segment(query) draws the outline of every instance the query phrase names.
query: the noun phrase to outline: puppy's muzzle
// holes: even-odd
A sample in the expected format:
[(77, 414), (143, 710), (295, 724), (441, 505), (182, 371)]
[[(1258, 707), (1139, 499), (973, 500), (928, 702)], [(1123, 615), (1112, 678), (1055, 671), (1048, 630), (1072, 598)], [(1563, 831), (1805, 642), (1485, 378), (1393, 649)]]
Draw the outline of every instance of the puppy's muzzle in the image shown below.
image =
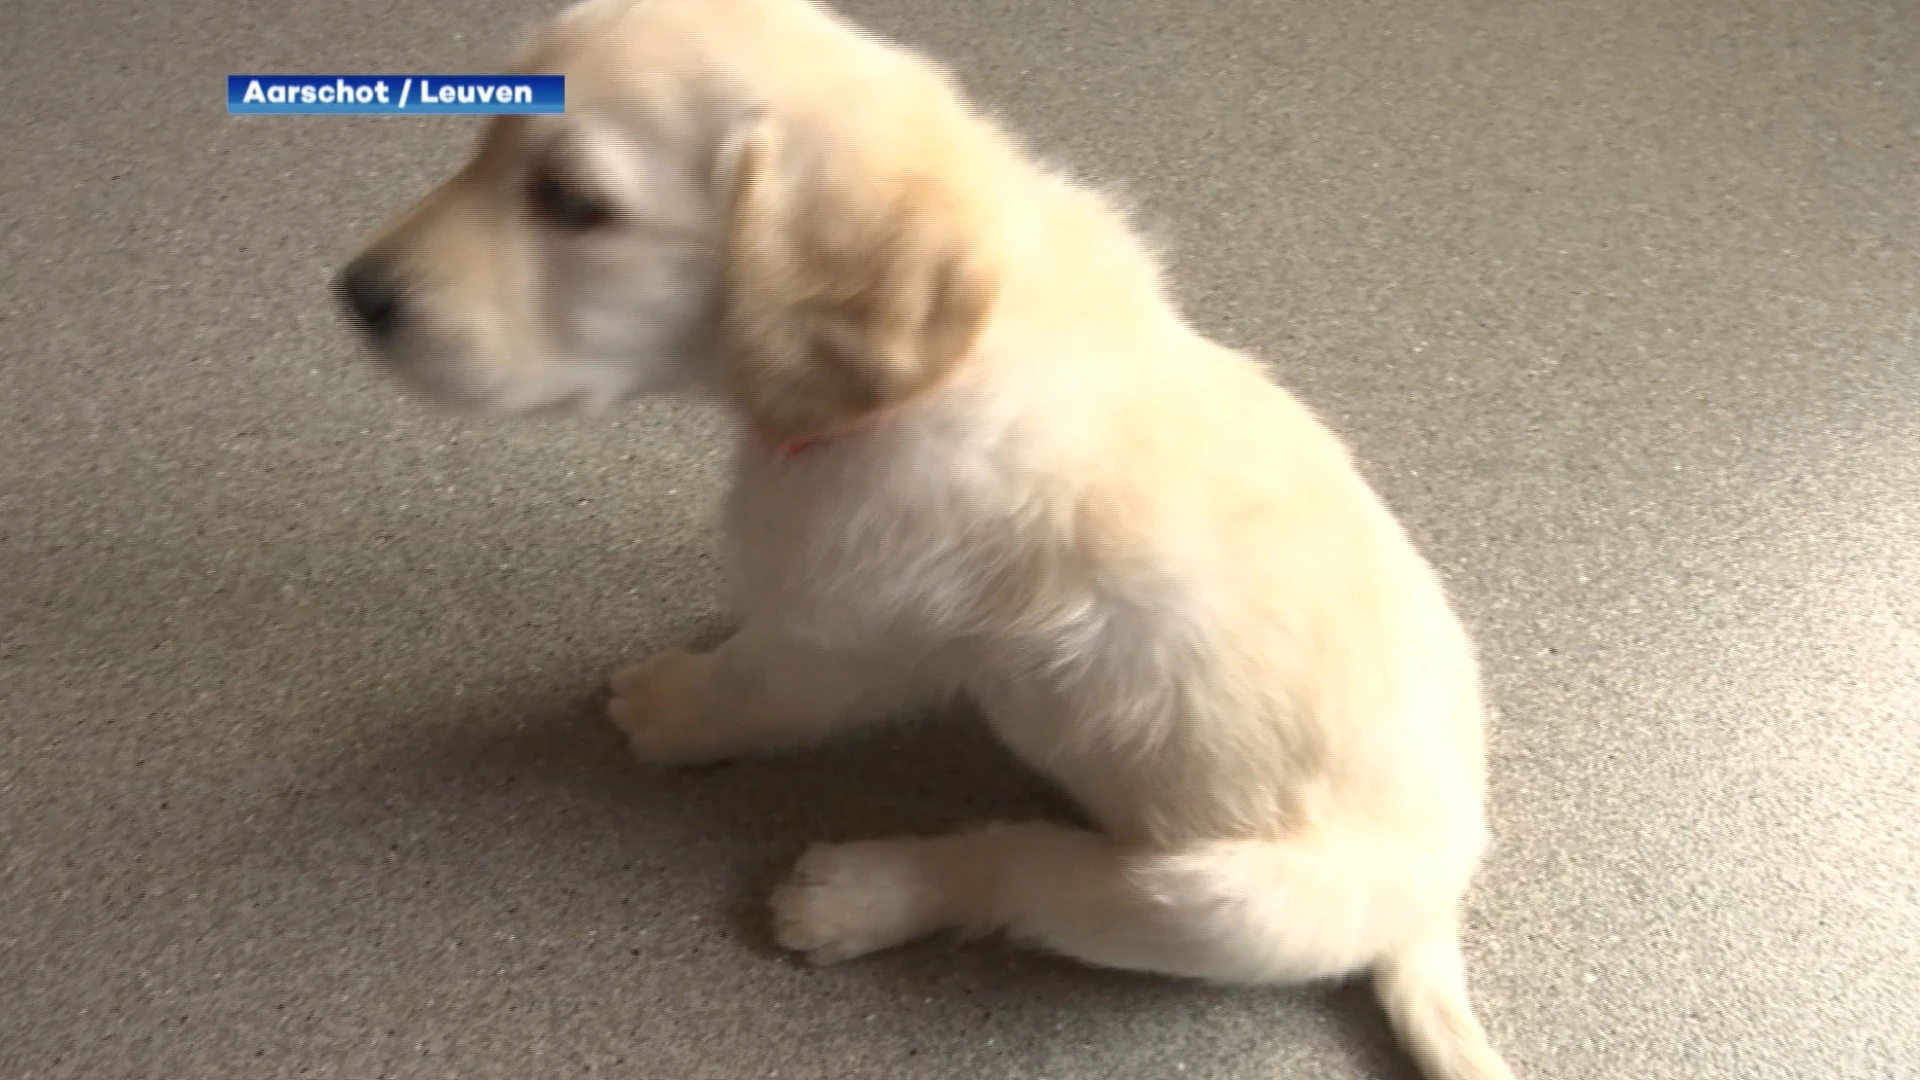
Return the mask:
[(340, 303), (359, 328), (377, 343), (393, 336), (410, 318), (404, 281), (397, 266), (392, 260), (377, 254), (367, 254), (354, 259), (334, 281), (334, 291)]

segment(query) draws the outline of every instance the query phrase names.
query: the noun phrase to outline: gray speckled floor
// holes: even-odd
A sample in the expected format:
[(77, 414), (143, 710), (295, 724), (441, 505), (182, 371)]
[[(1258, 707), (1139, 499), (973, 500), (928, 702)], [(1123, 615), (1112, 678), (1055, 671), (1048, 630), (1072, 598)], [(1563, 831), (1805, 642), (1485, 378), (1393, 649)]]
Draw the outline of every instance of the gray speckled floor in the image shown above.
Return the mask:
[[(835, 971), (804, 970), (768, 947), (758, 899), (807, 840), (925, 828), (1049, 804), (960, 717), (800, 758), (661, 779), (630, 765), (596, 713), (604, 668), (716, 626), (712, 512), (723, 450), (714, 416), (650, 407), (610, 425), (467, 425), (415, 410), (357, 362), (322, 288), (352, 238), (457, 158), (468, 135), (462, 121), (226, 117), (221, 76), (232, 70), (485, 70), (542, 7), (507, 3), (9, 0), (0, 26), (0, 892), (0, 1077), (28, 1078), (819, 1078), (1409, 1077), (1364, 994), (1353, 989), (1229, 992), (1091, 971), (989, 945), (926, 945)], [(1905, 0), (1541, 0), (1522, 3), (861, 0), (859, 18), (933, 48), (1041, 148), (1126, 190), (1163, 243), (1197, 320), (1259, 353), (1342, 431), (1447, 575), (1480, 638), (1500, 720), (1493, 739), (1496, 850), (1474, 902), (1471, 947), (1483, 1015), (1528, 1078), (1915, 1078), (1920, 1063), (1920, 125), (1920, 9)]]

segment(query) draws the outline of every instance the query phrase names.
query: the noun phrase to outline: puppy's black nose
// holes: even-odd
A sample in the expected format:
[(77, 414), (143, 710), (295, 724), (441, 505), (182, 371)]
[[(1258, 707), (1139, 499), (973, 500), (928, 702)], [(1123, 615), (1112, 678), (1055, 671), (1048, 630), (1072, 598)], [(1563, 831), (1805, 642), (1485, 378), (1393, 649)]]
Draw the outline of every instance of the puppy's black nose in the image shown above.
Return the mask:
[(386, 257), (371, 254), (358, 257), (349, 264), (334, 283), (335, 292), (343, 306), (369, 334), (378, 337), (391, 332), (400, 322), (404, 313), (403, 290), (396, 265)]

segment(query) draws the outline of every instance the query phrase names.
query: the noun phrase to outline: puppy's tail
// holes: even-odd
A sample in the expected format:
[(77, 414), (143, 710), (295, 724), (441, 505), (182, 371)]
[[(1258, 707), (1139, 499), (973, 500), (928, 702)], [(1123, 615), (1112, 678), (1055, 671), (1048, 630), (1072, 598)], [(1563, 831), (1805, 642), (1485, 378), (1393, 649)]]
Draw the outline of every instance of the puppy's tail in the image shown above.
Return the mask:
[(1393, 1028), (1429, 1080), (1513, 1080), (1513, 1074), (1493, 1049), (1470, 1005), (1456, 927), (1448, 925), (1436, 933), (1389, 954), (1374, 967), (1375, 989)]

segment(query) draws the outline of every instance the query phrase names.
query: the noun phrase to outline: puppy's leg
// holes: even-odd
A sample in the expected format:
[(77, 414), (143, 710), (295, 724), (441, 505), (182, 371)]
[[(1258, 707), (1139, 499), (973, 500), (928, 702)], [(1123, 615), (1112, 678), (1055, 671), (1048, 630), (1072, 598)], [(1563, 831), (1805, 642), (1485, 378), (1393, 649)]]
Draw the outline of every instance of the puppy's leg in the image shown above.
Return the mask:
[(877, 657), (821, 649), (776, 629), (768, 621), (750, 619), (742, 629), (712, 653), (667, 652), (616, 673), (608, 712), (641, 760), (663, 764), (688, 764), (715, 761), (805, 742), (856, 720), (879, 718), (919, 700), (927, 685), (908, 670), (892, 667)]
[(776, 935), (782, 944), (824, 964), (849, 959), (943, 929), (1002, 930), (1021, 940), (1096, 965), (1232, 983), (1296, 982), (1336, 976), (1378, 965), (1381, 997), (1398, 1031), (1433, 1080), (1510, 1080), (1511, 1075), (1490, 1047), (1468, 1003), (1453, 928), (1450, 894), (1458, 890), (1439, 876), (1431, 897), (1403, 885), (1419, 865), (1357, 842), (1223, 841), (1169, 851), (1127, 852), (1095, 833), (1033, 822), (929, 840), (890, 840), (818, 847), (810, 851), (772, 901)]
[(1168, 852), (1125, 852), (1095, 833), (1042, 823), (1024, 823), (934, 839), (889, 840), (817, 847), (807, 855), (773, 901), (781, 941), (824, 962), (849, 958), (942, 928), (994, 930), (1098, 965), (1233, 982), (1295, 981), (1339, 974), (1365, 967), (1378, 956), (1392, 903), (1366, 893), (1363, 853), (1332, 860), (1306, 846), (1279, 842), (1230, 842)]

